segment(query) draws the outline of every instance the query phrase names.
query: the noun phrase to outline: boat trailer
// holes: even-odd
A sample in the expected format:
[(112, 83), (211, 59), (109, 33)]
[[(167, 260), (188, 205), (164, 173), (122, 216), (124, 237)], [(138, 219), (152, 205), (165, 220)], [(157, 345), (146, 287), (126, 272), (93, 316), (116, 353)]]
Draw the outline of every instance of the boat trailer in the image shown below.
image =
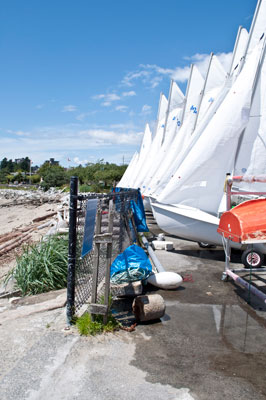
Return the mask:
[[(257, 296), (266, 304), (266, 294), (251, 284), (252, 275), (265, 286), (266, 280), (259, 277), (257, 273), (266, 272), (266, 268), (261, 268), (263, 261), (263, 254), (258, 251), (254, 245), (259, 244), (266, 244), (266, 198), (261, 198), (245, 201), (231, 209), (231, 196), (243, 194), (232, 190), (233, 182), (239, 182), (243, 181), (250, 182), (266, 182), (266, 176), (256, 177), (228, 176), (226, 180), (226, 189), (227, 211), (222, 214), (217, 232), (222, 235), (225, 254), (225, 269), (222, 276), (222, 280), (228, 280), (229, 277), (253, 294)], [(247, 268), (230, 269), (231, 241), (247, 245), (247, 249), (242, 253), (242, 261)], [(244, 195), (252, 195), (265, 196), (266, 192), (243, 192)], [(249, 271), (249, 281), (244, 279), (237, 274), (241, 273)]]

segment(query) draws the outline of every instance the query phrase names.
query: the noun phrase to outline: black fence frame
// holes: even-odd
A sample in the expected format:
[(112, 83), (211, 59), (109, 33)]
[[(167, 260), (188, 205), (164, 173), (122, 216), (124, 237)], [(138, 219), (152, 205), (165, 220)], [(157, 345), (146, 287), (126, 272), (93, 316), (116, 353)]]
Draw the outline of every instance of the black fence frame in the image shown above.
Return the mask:
[[(112, 253), (110, 257), (110, 246), (108, 247), (107, 256), (103, 255), (103, 257), (107, 257), (103, 262), (107, 261), (107, 266), (109, 262), (107, 259), (109, 257), (113, 260), (117, 254), (121, 253), (125, 248), (135, 240), (135, 233), (129, 226), (130, 205), (131, 200), (137, 201), (138, 194), (138, 190), (134, 189), (123, 189), (118, 192), (113, 192), (106, 194), (87, 193), (82, 195), (78, 193), (78, 177), (71, 177), (70, 184), (69, 219), (69, 237), (68, 260), (67, 298), (66, 312), (67, 322), (69, 325), (73, 322), (73, 318), (76, 314), (77, 310), (81, 308), (84, 304), (88, 305), (88, 291), (90, 291), (90, 286), (80, 301), (76, 302), (76, 292), (78, 288), (79, 281), (78, 277), (79, 271), (79, 265), (82, 261), (79, 254), (81, 237), (84, 229), (84, 220), (85, 206), (88, 199), (99, 199), (100, 212), (103, 204), (109, 204), (112, 199), (116, 205), (116, 214), (119, 219), (118, 227), (116, 225), (116, 235), (111, 236), (117, 240), (112, 239), (115, 244), (112, 249)], [(90, 272), (81, 277), (83, 287), (87, 285), (92, 285), (91, 280), (94, 271), (95, 276), (95, 255), (89, 255), (89, 264)], [(108, 269), (105, 278), (110, 279), (110, 275)], [(88, 269), (88, 265), (84, 263), (83, 268)], [(94, 249), (98, 250), (94, 239)], [(79, 219), (80, 212), (83, 217)], [(125, 236), (127, 239), (125, 242)]]

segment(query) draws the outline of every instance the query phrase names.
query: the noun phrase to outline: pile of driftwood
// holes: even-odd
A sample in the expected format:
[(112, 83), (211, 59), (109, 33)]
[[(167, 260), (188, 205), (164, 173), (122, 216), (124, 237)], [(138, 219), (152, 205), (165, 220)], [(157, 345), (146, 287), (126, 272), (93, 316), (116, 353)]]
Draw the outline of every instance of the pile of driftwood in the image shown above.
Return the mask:
[(23, 228), (17, 229), (12, 232), (5, 234), (0, 235), (0, 256), (5, 254), (24, 243), (30, 241), (34, 232), (37, 232), (45, 228), (50, 227), (48, 231), (44, 236), (44, 238), (57, 233), (68, 233), (68, 217), (66, 211), (63, 207), (61, 210), (47, 214), (43, 216), (33, 219), (31, 224)]

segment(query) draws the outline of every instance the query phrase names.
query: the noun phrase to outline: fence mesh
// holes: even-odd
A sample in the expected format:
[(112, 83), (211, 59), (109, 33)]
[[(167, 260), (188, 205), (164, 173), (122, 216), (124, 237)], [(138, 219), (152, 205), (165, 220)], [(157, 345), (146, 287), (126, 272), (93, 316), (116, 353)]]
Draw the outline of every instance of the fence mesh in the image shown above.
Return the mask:
[[(131, 200), (137, 201), (138, 190), (128, 190), (116, 193), (104, 194), (103, 195), (95, 194), (78, 195), (77, 207), (76, 248), (75, 277), (75, 294), (74, 307), (76, 312), (85, 304), (89, 302), (92, 292), (92, 280), (94, 265), (95, 243), (93, 243), (93, 250), (83, 257), (81, 257), (82, 246), (84, 233), (87, 201), (91, 199), (98, 199), (98, 209), (101, 215), (100, 234), (108, 233), (108, 227), (109, 207), (110, 201), (112, 201), (114, 214), (112, 236), (112, 261), (131, 244), (135, 239), (135, 234), (133, 229), (127, 223), (127, 217), (130, 210), (130, 204)], [(98, 272), (98, 301), (102, 294), (103, 294), (107, 255), (107, 245), (103, 243), (100, 247), (100, 252)]]

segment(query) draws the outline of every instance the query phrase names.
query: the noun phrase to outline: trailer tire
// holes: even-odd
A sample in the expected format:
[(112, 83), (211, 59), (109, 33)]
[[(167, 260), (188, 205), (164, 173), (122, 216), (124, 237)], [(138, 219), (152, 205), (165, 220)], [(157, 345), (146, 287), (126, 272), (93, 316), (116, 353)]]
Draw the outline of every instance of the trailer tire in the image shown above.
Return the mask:
[(264, 255), (260, 252), (256, 250), (248, 249), (242, 253), (241, 260), (245, 267), (246, 268), (258, 268), (262, 266), (264, 261)]
[(214, 248), (217, 246), (204, 242), (198, 242), (199, 247), (202, 248)]

